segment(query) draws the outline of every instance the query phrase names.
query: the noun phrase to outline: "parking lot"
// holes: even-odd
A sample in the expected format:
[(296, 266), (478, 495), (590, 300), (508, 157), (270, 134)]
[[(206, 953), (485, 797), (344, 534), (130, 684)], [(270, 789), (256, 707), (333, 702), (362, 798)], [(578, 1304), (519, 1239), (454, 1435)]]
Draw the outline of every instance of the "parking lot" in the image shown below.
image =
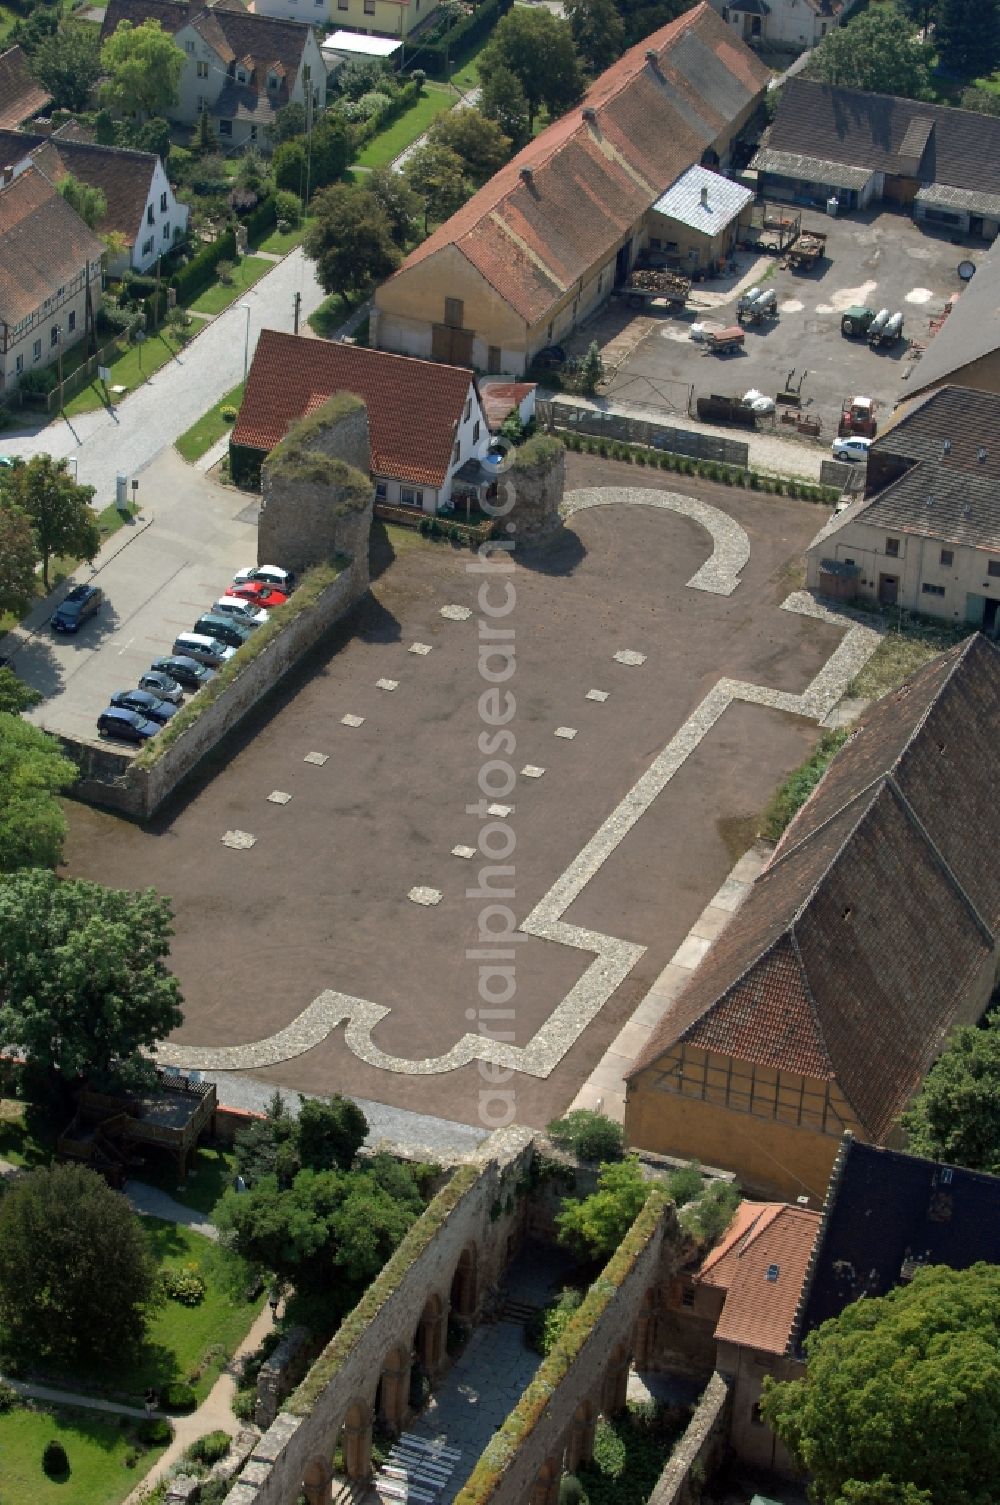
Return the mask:
[[(633, 334), (641, 339), (617, 366), (607, 394), (610, 405), (650, 407), (685, 413), (691, 386), (695, 396), (740, 395), (753, 386), (772, 398), (787, 385), (800, 390), (803, 409), (823, 420), (819, 443), (827, 450), (836, 433), (842, 398), (858, 395), (874, 397), (888, 412), (904, 388), (911, 341), (927, 343), (929, 318), (942, 312), (947, 299), (962, 286), (957, 274), (958, 262), (986, 254), (981, 241), (964, 247), (919, 228), (907, 214), (878, 209), (836, 220), (803, 210), (803, 228), (815, 227), (827, 232), (827, 256), (811, 271), (780, 270), (777, 257), (740, 252), (738, 274), (726, 283), (696, 283), (681, 315), (639, 313)], [(735, 323), (739, 290), (766, 277), (762, 284), (777, 291), (778, 320), (746, 328), (743, 352), (726, 355), (707, 354), (690, 337), (690, 325), (708, 318), (726, 326)], [(891, 348), (870, 349), (866, 341), (846, 339), (840, 332), (840, 313), (854, 303), (904, 312), (904, 338)], [(622, 303), (615, 303), (577, 335), (571, 347), (579, 355), (593, 337), (602, 345), (613, 339), (612, 354), (628, 351), (630, 340)]]
[[(170, 653), (177, 632), (190, 630), (197, 618), (224, 592), (237, 568), (256, 562), (256, 523), (258, 503), (245, 493), (217, 485), (185, 463), (172, 449), (166, 449), (142, 475), (139, 517), (114, 534), (93, 572), (85, 565), (76, 577), (100, 585), (106, 598), (97, 615), (69, 637), (51, 631), (48, 620), (64, 589), (36, 608), (19, 628), (0, 643), (0, 653), (11, 657), (20, 677), (43, 693), (44, 700), (27, 715), (46, 730), (84, 741), (99, 741), (96, 720), (113, 692), (134, 687), (153, 659)], [(115, 747), (127, 752), (129, 745), (115, 741)]]
[[(286, 1087), (354, 1095), (471, 1123), (482, 1123), (484, 1078), (476, 1064), (440, 1063), (469, 1032), (500, 1033), (528, 1052), (591, 970), (595, 931), (637, 958), (545, 1073), (516, 1070), (510, 1086), (520, 1121), (540, 1125), (565, 1107), (753, 837), (755, 819), (777, 781), (801, 760), (818, 735), (815, 721), (761, 704), (733, 704), (713, 723), (631, 829), (616, 831), (560, 911), (584, 944), (517, 931), (515, 995), (500, 1015), (490, 1015), (478, 992), (483, 898), (480, 893), (482, 723), (477, 576), (468, 553), (406, 534), (366, 601), (224, 744), (187, 790), (146, 829), (84, 806), (72, 807), (67, 869), (112, 884), (141, 887), (152, 875), (176, 906), (173, 961), (187, 1000), (180, 1044), (204, 1048), (274, 1041), (269, 1064), (234, 1055), (232, 1066)], [(566, 886), (567, 876), (722, 675), (796, 693), (805, 689), (844, 637), (842, 628), (778, 609), (796, 582), (795, 565), (821, 519), (809, 504), (692, 482), (690, 488), (740, 524), (751, 554), (732, 595), (686, 584), (714, 553), (708, 532), (689, 517), (632, 504), (598, 505), (576, 514), (562, 542), (515, 565), (515, 606), (503, 624), (516, 633), (514, 790), (495, 796), (517, 841), (505, 887), (519, 928)], [(284, 1035), (326, 990), (333, 990), (343, 1017), (306, 1050)], [(652, 483), (631, 468), (570, 455), (570, 481), (578, 487)], [(234, 850), (223, 841), (233, 831), (255, 838), (253, 847)]]

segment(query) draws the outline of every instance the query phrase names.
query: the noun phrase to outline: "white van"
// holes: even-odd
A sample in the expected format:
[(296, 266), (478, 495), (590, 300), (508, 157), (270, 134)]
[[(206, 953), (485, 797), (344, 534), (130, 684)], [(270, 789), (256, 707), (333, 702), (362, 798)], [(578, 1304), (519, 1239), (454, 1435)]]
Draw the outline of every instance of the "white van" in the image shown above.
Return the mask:
[(191, 632), (178, 634), (173, 645), (172, 654), (186, 656), (214, 668), (218, 668), (234, 656), (235, 649), (210, 636)]

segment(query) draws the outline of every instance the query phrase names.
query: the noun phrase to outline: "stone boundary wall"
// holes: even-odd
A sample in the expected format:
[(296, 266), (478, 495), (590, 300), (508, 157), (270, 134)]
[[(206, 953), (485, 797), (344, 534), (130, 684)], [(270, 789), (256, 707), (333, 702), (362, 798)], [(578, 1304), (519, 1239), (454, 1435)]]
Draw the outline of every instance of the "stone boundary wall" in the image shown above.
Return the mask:
[(471, 1244), (478, 1249), (480, 1283), (488, 1289), (496, 1286), (508, 1260), (508, 1242), (518, 1227), (522, 1198), (515, 1194), (512, 1214), (495, 1209), (525, 1181), (533, 1152), (532, 1132), (514, 1127), (496, 1132), (482, 1145), (477, 1163), (459, 1168), (430, 1204), (317, 1361), (260, 1442), (227, 1499), (228, 1505), (296, 1505), (309, 1466), (319, 1459), (329, 1464), (349, 1409), (358, 1399), (371, 1406), (387, 1355), (400, 1343), (409, 1350), (419, 1318), (430, 1296), (448, 1292), (458, 1259)]
[[(558, 1470), (575, 1417), (588, 1407), (591, 1418), (609, 1409), (606, 1373), (616, 1354), (622, 1355), (625, 1379), (647, 1293), (664, 1278), (668, 1240), (675, 1241), (678, 1229), (673, 1205), (659, 1189), (653, 1190), (626, 1237), (593, 1285), (554, 1349), (547, 1356), (513, 1412), (484, 1451), (470, 1477), (456, 1497), (455, 1505), (521, 1505), (530, 1499), (543, 1497), (535, 1491), (547, 1468), (555, 1468), (543, 1496), (554, 1500), (558, 1491)], [(623, 1383), (618, 1405), (625, 1405)]]
[(113, 753), (102, 746), (60, 737), (65, 752), (81, 770), (81, 779), (70, 791), (73, 797), (113, 808), (138, 818), (150, 818), (186, 776), (218, 744), (360, 598), (367, 588), (367, 570), (356, 572), (353, 566), (346, 568), (314, 602), (294, 617), (150, 767), (143, 767), (126, 754)]
[(677, 1443), (648, 1501), (648, 1505), (693, 1505), (701, 1498), (701, 1486), (712, 1475), (725, 1449), (731, 1399), (729, 1386), (720, 1374), (714, 1373), (710, 1379), (687, 1428)]

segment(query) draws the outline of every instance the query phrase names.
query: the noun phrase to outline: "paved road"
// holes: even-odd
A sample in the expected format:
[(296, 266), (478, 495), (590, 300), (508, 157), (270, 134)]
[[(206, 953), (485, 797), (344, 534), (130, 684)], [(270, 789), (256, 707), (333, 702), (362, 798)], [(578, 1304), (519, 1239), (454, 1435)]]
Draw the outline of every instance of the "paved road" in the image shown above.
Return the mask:
[(315, 278), (312, 265), (298, 248), (278, 264), (234, 305), (207, 326), (182, 353), (114, 410), (105, 409), (67, 419), (57, 418), (43, 430), (36, 428), (3, 435), (4, 452), (29, 456), (40, 451), (77, 458), (79, 480), (96, 488), (95, 505), (102, 507), (114, 499), (116, 473), (122, 471), (134, 477), (243, 377), (247, 316), (242, 305), (250, 306), (248, 354), (252, 357), (261, 328), (292, 330), (294, 293), (302, 293), (301, 322), (316, 309), (325, 296)]

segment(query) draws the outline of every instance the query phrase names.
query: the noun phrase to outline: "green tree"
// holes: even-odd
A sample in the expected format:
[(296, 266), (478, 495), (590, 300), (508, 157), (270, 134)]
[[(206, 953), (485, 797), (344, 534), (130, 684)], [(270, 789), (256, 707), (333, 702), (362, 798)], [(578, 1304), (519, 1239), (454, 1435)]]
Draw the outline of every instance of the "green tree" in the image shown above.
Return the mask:
[(625, 25), (625, 46), (629, 47), (644, 39), (654, 31), (678, 17), (688, 8), (687, 0), (619, 0), (618, 7)]
[(200, 157), (209, 156), (218, 151), (218, 139), (212, 127), (207, 109), (203, 109), (199, 114), (198, 121), (192, 133), (191, 144), (191, 150)]
[(350, 1168), (368, 1133), (369, 1125), (364, 1114), (351, 1099), (335, 1094), (326, 1100), (301, 1098), (297, 1126), (297, 1140), (302, 1167), (319, 1170), (338, 1168), (346, 1171)]
[(115, 1367), (140, 1344), (156, 1296), (156, 1272), (145, 1231), (123, 1196), (111, 1190), (100, 1176), (83, 1166), (68, 1164), (36, 1169), (10, 1186), (0, 1202), (0, 1318), (6, 1347), (32, 1364), (54, 1359), (61, 1370), (72, 1370), (77, 1363)]
[(307, 143), (307, 154), (309, 158), (309, 176), (310, 194), (342, 178), (353, 157), (354, 145), (352, 132), (346, 122), (335, 113), (329, 112), (318, 120), (312, 132), (311, 149)]
[[(11, 873), (24, 868), (54, 867), (60, 860), (66, 831), (66, 820), (57, 796), (74, 783), (79, 774), (76, 766), (63, 755), (59, 742), (49, 734), (23, 720), (16, 714), (6, 709), (0, 713), (0, 872)], [(0, 986), (0, 1000), (5, 995)]]
[(461, 159), (450, 148), (429, 142), (412, 151), (404, 165), (403, 172), (409, 187), (421, 197), (424, 203), (424, 228), (426, 232), (430, 220), (442, 222), (458, 209), (465, 200), (467, 192)]
[(1000, 1383), (1000, 1267), (981, 1263), (962, 1271), (930, 1266), (885, 1297), (857, 1301), (806, 1339), (806, 1380), (780, 1383), (765, 1379), (761, 1414), (811, 1477), (815, 1500), (826, 1503), (872, 1499), (862, 1491), (866, 1480), (912, 1489), (900, 1497), (910, 1505), (914, 1491), (927, 1491), (934, 1505), (992, 1505), (1000, 1459), (1000, 1414), (995, 1403)]
[(495, 122), (503, 133), (510, 138), (514, 151), (520, 150), (531, 138), (531, 117), (526, 95), (519, 79), (508, 67), (496, 65), (481, 85), (478, 108), (482, 114)]
[(596, 391), (597, 387), (604, 375), (604, 369), (599, 346), (596, 341), (592, 341), (580, 365), (579, 374), (580, 387), (584, 395), (592, 396)]
[(108, 78), (102, 90), (103, 101), (121, 114), (136, 116), (140, 121), (148, 116), (166, 113), (177, 101), (179, 84), (186, 57), (168, 33), (164, 32), (158, 21), (149, 20), (137, 26), (123, 20), (101, 47), (101, 67)]
[(930, 1490), (922, 1490), (909, 1483), (900, 1484), (883, 1475), (880, 1479), (869, 1481), (848, 1481), (835, 1505), (934, 1505)]
[(301, 1167), (298, 1150), (296, 1124), (280, 1091), (276, 1091), (268, 1103), (264, 1117), (256, 1120), (245, 1129), (237, 1132), (234, 1145), (236, 1169), (248, 1185), (253, 1186), (267, 1176), (274, 1176), (280, 1189), (290, 1186)]
[(625, 45), (625, 24), (619, 11), (612, 0), (569, 0), (565, 8), (574, 43), (585, 64), (595, 74), (604, 71), (623, 53)]
[(326, 293), (338, 293), (346, 305), (351, 297), (391, 274), (400, 264), (400, 253), (393, 241), (389, 220), (373, 195), (364, 190), (346, 185), (334, 185), (322, 190), (313, 201), (313, 218), (303, 242), (306, 254), (316, 262), (318, 278)]
[(529, 129), (540, 108), (544, 105), (554, 119), (580, 100), (583, 90), (583, 80), (570, 26), (546, 10), (516, 6), (499, 21), (487, 46), (479, 56), (479, 69), (482, 80), (487, 81), (498, 66), (509, 70), (520, 81), (529, 109)]
[(266, 133), (274, 146), (296, 137), (304, 136), (307, 124), (304, 104), (292, 101), (277, 112), (272, 123), (266, 127)]
[(934, 40), (942, 65), (949, 71), (966, 78), (987, 77), (994, 71), (1000, 58), (1000, 0), (938, 0)]
[(476, 108), (464, 107), (447, 111), (436, 117), (428, 132), (428, 139), (435, 144), (448, 148), (461, 160), (465, 174), (479, 186), (489, 178), (511, 157), (512, 140), (503, 133), (496, 121), (487, 117)]
[(914, 38), (912, 22), (891, 3), (867, 8), (845, 26), (836, 28), (814, 49), (806, 71), (807, 76), (830, 84), (918, 99), (930, 98), (933, 55), (929, 47)]
[(100, 532), (90, 505), (95, 488), (79, 484), (70, 476), (65, 458), (57, 460), (45, 453), (33, 455), (29, 461), (3, 473), (2, 488), (5, 503), (19, 510), (31, 520), (45, 588), (49, 589), (49, 563), (53, 557), (64, 555), (92, 561), (101, 545)]
[(618, 1163), (603, 1164), (599, 1169), (597, 1190), (582, 1200), (566, 1199), (556, 1220), (559, 1241), (572, 1249), (580, 1257), (596, 1260), (607, 1259), (618, 1246), (645, 1203), (650, 1190), (649, 1184), (644, 1178), (637, 1157), (631, 1156)]
[(40, 692), (21, 681), (13, 671), (6, 667), (0, 667), (0, 713), (17, 715), (39, 703), (44, 698)]
[(911, 1152), (936, 1160), (994, 1174), (1000, 1173), (1000, 1009), (990, 1014), (982, 1027), (964, 1027), (955, 1032), (950, 1044), (929, 1071), (914, 1102), (901, 1119)]
[(34, 869), (14, 874), (0, 882), (0, 998), (4, 999), (2, 1045), (17, 1045), (35, 1073), (55, 1086), (82, 1081), (152, 1080), (152, 1066), (143, 1054), (182, 1023), (180, 987), (166, 965), (172, 931), (170, 903), (152, 890), (134, 892), (112, 889), (85, 880), (59, 880), (50, 872)]
[(89, 24), (79, 25), (67, 24), (57, 32), (41, 40), (32, 58), (31, 69), (34, 76), (52, 96), (56, 108), (77, 112), (87, 108), (92, 90), (101, 73), (100, 44), (97, 28)]
[(67, 202), (92, 230), (96, 230), (107, 213), (107, 202), (105, 194), (100, 188), (77, 179), (72, 174), (68, 174), (58, 182), (57, 190), (63, 199)]
[(298, 138), (284, 141), (276, 147), (272, 159), (273, 176), (276, 189), (292, 192), (302, 199), (305, 193), (306, 161), (304, 141)]
[(397, 246), (404, 248), (415, 237), (417, 221), (422, 207), (420, 198), (408, 185), (404, 176), (388, 167), (373, 169), (366, 177), (365, 185), (387, 217), (392, 237)]
[(39, 4), (32, 9), (23, 18), (18, 20), (7, 35), (6, 46), (20, 45), (30, 62), (45, 39), (55, 34), (58, 29), (61, 11), (60, 7)]
[(988, 115), (1000, 115), (1000, 94), (995, 93), (992, 89), (972, 86), (963, 90), (960, 99), (960, 108), (977, 113)]
[(622, 1127), (602, 1113), (578, 1108), (560, 1118), (549, 1122), (546, 1132), (555, 1144), (572, 1152), (583, 1160), (608, 1162), (622, 1157), (624, 1138)]
[(31, 519), (17, 506), (0, 504), (0, 615), (11, 614), (19, 618), (28, 610), (36, 595), (37, 581), (35, 572), (39, 559)]

